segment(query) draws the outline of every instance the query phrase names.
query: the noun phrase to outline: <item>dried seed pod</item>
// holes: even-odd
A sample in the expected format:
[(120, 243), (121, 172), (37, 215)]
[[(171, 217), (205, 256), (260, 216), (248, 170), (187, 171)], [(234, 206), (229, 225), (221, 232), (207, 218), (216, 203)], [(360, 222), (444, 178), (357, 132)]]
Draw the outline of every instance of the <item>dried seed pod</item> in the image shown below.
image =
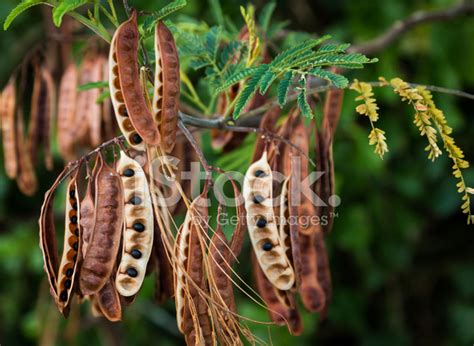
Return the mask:
[(286, 304), (282, 302), (281, 291), (279, 293), (278, 291), (267, 278), (261, 269), (254, 253), (252, 253), (252, 272), (257, 290), (267, 306), (270, 318), (273, 321), (279, 325), (283, 325), (287, 324), (290, 331), (293, 335), (300, 335), (303, 331), (303, 326), (302, 321), (296, 306), (291, 307), (292, 301)]
[(50, 145), (54, 104), (54, 83), (51, 75), (48, 69), (35, 65), (35, 72), (33, 90), (31, 104), (31, 113), (30, 118), (28, 147), (33, 164), (37, 164), (37, 157), (40, 148), (42, 144), (44, 147), (45, 165), (49, 171), (53, 168), (53, 159), (50, 150)]
[(17, 135), (16, 133), (17, 140), (18, 156), (18, 160), (19, 168), (18, 166), (17, 185), (21, 192), (28, 196), (32, 196), (36, 191), (38, 187), (38, 182), (30, 155), (30, 153), (27, 147), (27, 142), (25, 136), (23, 112), (21, 105), (18, 106), (17, 113)]
[[(264, 115), (260, 123), (260, 129), (265, 130), (272, 131), (274, 132), (276, 128), (276, 123), (281, 113), (280, 107), (275, 107), (268, 110)], [(263, 138), (259, 137), (256, 142), (253, 157), (253, 161), (258, 160), (262, 155), (265, 149), (266, 144)]]
[(77, 177), (78, 170), (69, 183), (67, 188), (66, 199), (65, 228), (63, 252), (59, 268), (57, 282), (58, 296), (57, 305), (62, 314), (63, 310), (67, 308), (71, 300), (71, 297), (74, 291), (74, 286), (76, 274), (76, 270), (78, 267), (78, 258), (80, 251), (80, 243), (81, 245), (79, 224), (80, 222), (80, 210), (78, 194)]
[(155, 278), (155, 299), (158, 303), (162, 303), (168, 298), (174, 296), (173, 268), (168, 257), (167, 251), (163, 242), (161, 232), (156, 222), (154, 226), (153, 251), (153, 256), (155, 259), (155, 265), (156, 269)]
[(321, 309), (321, 313), (322, 319), (326, 317), (328, 305), (332, 297), (332, 283), (329, 262), (325, 243), (323, 233), (319, 232), (315, 237), (314, 245), (317, 255), (317, 278), (324, 293), (325, 297), (325, 302), (323, 308)]
[(252, 164), (247, 170), (244, 181), (243, 194), (245, 203), (247, 226), (255, 254), (262, 269), (269, 281), (277, 288), (281, 290), (288, 290), (294, 285), (295, 279), (295, 273), (286, 255), (279, 236), (272, 205), (272, 174), (271, 169), (267, 161), (266, 151), (260, 159)]
[(80, 286), (81, 292), (85, 295), (91, 295), (98, 292), (106, 283), (112, 272), (118, 252), (120, 241), (120, 236), (122, 231), (124, 210), (123, 205), (124, 196), (122, 182), (119, 174), (112, 169), (100, 159), (97, 177), (95, 181), (95, 206), (94, 227), (87, 253), (81, 268), (80, 277)]
[(118, 292), (123, 296), (129, 297), (136, 294), (139, 290), (144, 279), (147, 265), (152, 250), (154, 229), (152, 204), (146, 176), (139, 163), (129, 157), (121, 150), (120, 159), (117, 164), (117, 170), (121, 177), (124, 188), (125, 204), (124, 208), (125, 212), (124, 219), (125, 225), (123, 235), (122, 255), (115, 282)]
[[(126, 107), (126, 113), (122, 110), (121, 114), (128, 114), (130, 122), (146, 144), (156, 145), (160, 143), (160, 134), (154, 123), (151, 112), (148, 108), (141, 86), (139, 75), (138, 60), (137, 54), (138, 50), (139, 37), (136, 12), (133, 11), (129, 20), (120, 25), (115, 34), (111, 47), (111, 52), (112, 64), (116, 60), (117, 69), (111, 66), (111, 83), (114, 87), (110, 90), (116, 94), (119, 90)], [(127, 138), (137, 145), (140, 141), (133, 138)], [(124, 134), (128, 137), (130, 129)], [(119, 85), (114, 85), (117, 80)]]
[(95, 221), (94, 216), (94, 209), (95, 211), (94, 202), (94, 197), (92, 193), (92, 184), (89, 180), (87, 187), (86, 193), (80, 204), (80, 212), (81, 216), (80, 221), (80, 225), (81, 243), (81, 247), (82, 257), (85, 259), (92, 235)]
[(9, 178), (13, 179), (17, 176), (18, 170), (18, 162), (15, 117), (16, 97), (15, 78), (11, 77), (7, 85), (2, 93), (2, 102), (0, 108), (2, 128), (2, 132), (4, 156), (4, 162), (6, 174)]
[(76, 140), (75, 133), (75, 116), (77, 95), (78, 75), (75, 63), (70, 63), (66, 68), (60, 82), (58, 102), (57, 131), (57, 135), (58, 149), (62, 157), (67, 160), (72, 160), (74, 157), (74, 145)]
[(155, 123), (159, 126), (161, 134), (163, 150), (168, 154), (172, 151), (176, 141), (177, 124), (179, 107), (180, 87), (180, 81), (179, 60), (177, 48), (172, 33), (161, 20), (156, 26), (155, 37), (155, 54), (156, 58), (155, 73), (155, 80), (153, 102), (153, 116)]
[(99, 292), (95, 295), (95, 299), (100, 310), (99, 310), (108, 320), (113, 322), (120, 321), (122, 316), (122, 309), (119, 295), (112, 279), (109, 279)]

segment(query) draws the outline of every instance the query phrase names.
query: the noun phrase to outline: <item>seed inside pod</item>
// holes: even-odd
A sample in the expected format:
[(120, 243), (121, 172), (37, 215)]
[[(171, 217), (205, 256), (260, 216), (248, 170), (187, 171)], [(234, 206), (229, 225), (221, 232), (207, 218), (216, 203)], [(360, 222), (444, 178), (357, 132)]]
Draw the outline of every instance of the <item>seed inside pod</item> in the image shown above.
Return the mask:
[(269, 242), (265, 242), (262, 247), (263, 250), (265, 251), (269, 251), (273, 248), (273, 244)]
[(137, 259), (141, 258), (142, 254), (140, 251), (141, 250), (135, 249), (131, 251), (132, 258), (133, 256), (136, 260)]
[(258, 170), (255, 172), (255, 176), (257, 177), (261, 177), (265, 176), (265, 172), (262, 170)]
[(134, 134), (131, 139), (132, 139), (132, 140), (134, 144), (138, 144), (142, 142), (142, 138), (137, 134)]
[(145, 230), (145, 226), (141, 223), (137, 222), (138, 223), (133, 224), (133, 229), (138, 232), (143, 232)]
[(73, 273), (73, 269), (71, 268), (70, 268), (66, 270), (66, 275), (67, 277), (71, 277)]
[(73, 207), (73, 209), (77, 211), (78, 207), (77, 203), (74, 203), (72, 207)]
[(71, 198), (75, 198), (75, 190), (71, 190), (69, 193), (69, 197)]
[(77, 216), (72, 216), (70, 219), (71, 223), (75, 225), (76, 223), (77, 225)]
[(129, 168), (129, 169), (124, 170), (123, 175), (127, 177), (131, 177), (134, 176), (135, 173), (134, 170)]
[(129, 203), (133, 205), (138, 205), (142, 203), (142, 199), (140, 197), (136, 196), (135, 196), (130, 199)]
[(267, 223), (267, 221), (262, 217), (258, 219), (256, 223), (257, 227), (262, 228), (266, 227)]
[(61, 292), (60, 296), (60, 300), (64, 302), (65, 301), (67, 301), (68, 295), (66, 290), (65, 290)]
[(73, 248), (76, 252), (78, 249), (78, 242), (75, 242), (73, 245)]
[(126, 272), (127, 272), (127, 274), (131, 277), (136, 277), (138, 274), (137, 270), (133, 268), (128, 268)]
[(265, 199), (263, 196), (259, 195), (255, 195), (253, 198), (253, 202), (257, 204), (258, 204), (262, 203)]
[(64, 286), (67, 290), (68, 289), (71, 287), (71, 282), (72, 284), (71, 280), (67, 279), (64, 284)]

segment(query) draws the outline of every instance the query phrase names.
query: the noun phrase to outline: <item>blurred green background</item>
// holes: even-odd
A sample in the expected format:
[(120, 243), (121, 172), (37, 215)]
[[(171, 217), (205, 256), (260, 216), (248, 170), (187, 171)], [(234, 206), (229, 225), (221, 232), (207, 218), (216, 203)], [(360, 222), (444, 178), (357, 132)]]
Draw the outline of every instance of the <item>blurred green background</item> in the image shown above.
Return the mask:
[[(368, 121), (355, 114), (354, 92), (346, 92), (340, 126), (336, 135), (334, 151), (338, 194), (343, 198), (332, 233), (328, 238), (334, 293), (327, 320), (320, 324), (317, 315), (304, 314), (305, 332), (301, 337), (291, 337), (285, 328), (248, 324), (254, 332), (267, 340), (269, 331), (275, 345), (449, 345), (472, 345), (474, 340), (474, 231), (459, 210), (460, 201), (450, 169), (450, 162), (445, 154), (435, 163), (426, 160), (425, 139), (420, 137), (412, 123), (413, 112), (388, 90), (375, 89), (381, 116), (379, 126), (386, 131), (390, 150), (384, 161), (379, 160), (367, 143)], [(152, 304), (153, 284), (148, 279), (135, 304), (125, 310), (123, 323), (113, 324), (90, 318), (85, 305), (76, 310), (66, 322), (55, 309), (46, 284), (38, 242), (37, 220), (44, 192), (52, 183), (57, 173), (52, 174), (39, 170), (40, 190), (33, 198), (24, 197), (0, 169), (0, 345), (54, 344), (63, 345), (176, 345), (184, 343), (176, 328), (172, 305), (158, 306)], [(474, 93), (474, 17), (465, 17), (453, 21), (423, 25), (408, 33), (385, 50), (376, 54), (380, 61), (348, 76), (367, 81), (398, 76), (408, 81), (447, 87)], [(356, 44), (377, 36), (393, 23), (415, 11), (443, 8), (457, 2), (446, 0), (327, 1), (289, 0), (278, 2), (274, 19), (290, 21), (288, 29), (320, 34), (329, 33), (337, 40)], [(0, 83), (2, 87), (27, 50), (44, 36), (41, 9), (37, 8), (18, 18), (9, 31), (1, 33)], [(473, 101), (436, 93), (434, 98), (454, 129), (454, 136), (469, 160), (474, 163), (474, 142)], [(204, 0), (190, 0), (188, 6), (172, 19), (178, 21), (181, 14), (213, 23), (208, 2)], [(237, 305), (241, 314), (260, 320), (268, 320), (266, 312), (240, 294)], [(240, 22), (239, 0), (222, 1), (225, 14)], [(131, 5), (144, 10), (160, 8), (165, 2), (130, 1)], [(0, 4), (0, 18), (4, 18), (17, 1), (3, 0)], [(244, 261), (237, 269), (250, 281), (249, 269)], [(465, 173), (469, 184), (474, 184), (474, 168)], [(207, 145), (206, 154), (210, 157), (217, 157)], [(241, 258), (249, 258), (247, 245)], [(257, 10), (266, 1), (256, 1)], [(60, 169), (59, 159), (55, 168)]]

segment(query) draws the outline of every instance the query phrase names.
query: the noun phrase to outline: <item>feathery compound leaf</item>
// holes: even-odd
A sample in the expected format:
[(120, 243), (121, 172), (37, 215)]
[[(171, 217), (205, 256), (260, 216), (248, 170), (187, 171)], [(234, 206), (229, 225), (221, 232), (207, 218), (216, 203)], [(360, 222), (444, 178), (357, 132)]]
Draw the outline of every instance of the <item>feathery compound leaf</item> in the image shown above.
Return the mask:
[(185, 0), (176, 0), (161, 8), (155, 15), (155, 22), (162, 19), (163, 18), (174, 12), (179, 10), (187, 5), (187, 1)]
[(350, 47), (350, 44), (324, 44), (326, 45), (322, 45), (317, 51), (318, 56), (319, 55), (323, 54), (336, 53), (342, 53), (346, 51), (346, 49)]
[(241, 49), (243, 45), (241, 41), (233, 40), (223, 48), (221, 52), (220, 51), (219, 67), (222, 68), (229, 63), (232, 63), (232, 59), (236, 56)]
[(219, 26), (223, 27), (225, 26), (225, 22), (221, 4), (219, 0), (209, 0), (209, 5), (213, 16)]
[(336, 87), (339, 88), (343, 88), (347, 87), (348, 83), (348, 80), (344, 76), (334, 73), (330, 71), (324, 70), (320, 68), (316, 68), (314, 69), (313, 69), (308, 72), (309, 74), (320, 78), (328, 81)]
[(290, 71), (286, 73), (285, 74), (278, 85), (277, 96), (280, 107), (283, 107), (286, 103), (288, 95), (289, 90), (293, 76), (294, 75), (292, 71)]
[(22, 2), (15, 7), (8, 15), (4, 22), (3, 29), (7, 30), (11, 24), (15, 19), (15, 18), (28, 9), (36, 5), (43, 4), (49, 4), (45, 1), (35, 0), (32, 0), (28, 1)]
[(262, 31), (266, 32), (269, 26), (271, 18), (272, 15), (276, 6), (276, 2), (272, 1), (265, 5), (265, 6), (262, 10), (258, 19), (258, 22)]
[(260, 65), (250, 79), (246, 83), (244, 88), (237, 98), (233, 114), (234, 119), (237, 119), (242, 111), (253, 95), (254, 95), (263, 76), (268, 69), (268, 65), (264, 64)]
[(268, 69), (262, 78), (262, 80), (260, 86), (260, 94), (263, 95), (265, 94), (270, 86), (273, 82), (278, 76), (278, 74), (274, 72), (270, 69)]
[(316, 46), (329, 39), (330, 38), (329, 34), (318, 39), (307, 40), (301, 43), (289, 48), (278, 55), (274, 59), (271, 64), (272, 67), (277, 67), (281, 64), (283, 64), (289, 60), (295, 57), (299, 56), (306, 51), (310, 50)]
[(78, 8), (87, 3), (88, 3), (88, 0), (63, 0), (57, 7), (53, 9), (53, 20), (54, 24), (58, 27), (60, 27), (62, 20), (63, 16), (69, 12), (73, 11)]
[[(262, 66), (266, 66), (267, 67), (269, 65), (262, 65), (258, 67), (251, 67), (242, 69), (244, 70), (239, 70), (237, 71), (225, 81), (225, 83), (220, 86), (220, 87), (215, 91), (220, 92), (224, 91), (230, 87), (244, 79), (261, 71)], [(263, 73), (260, 75), (260, 79), (262, 77)]]
[(214, 60), (217, 52), (218, 46), (219, 35), (220, 31), (219, 27), (213, 27), (206, 33), (205, 37), (206, 47), (207, 54), (212, 58), (210, 59)]
[(306, 88), (300, 88), (300, 90), (298, 94), (297, 101), (298, 107), (300, 108), (302, 115), (306, 117), (311, 119), (314, 117), (314, 113), (313, 113), (309, 104), (307, 100)]

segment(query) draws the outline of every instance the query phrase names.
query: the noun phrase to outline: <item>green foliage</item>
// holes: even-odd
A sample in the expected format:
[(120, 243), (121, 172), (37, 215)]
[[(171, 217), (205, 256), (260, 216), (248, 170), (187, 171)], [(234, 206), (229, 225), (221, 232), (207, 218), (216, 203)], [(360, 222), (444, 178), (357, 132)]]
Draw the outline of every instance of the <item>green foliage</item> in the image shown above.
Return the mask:
[(4, 22), (3, 29), (7, 30), (16, 17), (23, 13), (25, 11), (32, 7), (37, 5), (44, 4), (48, 5), (48, 2), (39, 0), (26, 0), (17, 5), (8, 15)]
[(297, 105), (301, 111), (302, 115), (308, 118), (312, 119), (314, 116), (314, 114), (308, 102), (307, 97), (306, 82), (303, 78), (300, 82), (301, 86), (298, 89)]
[(271, 18), (274, 12), (276, 7), (276, 3), (273, 1), (269, 1), (262, 10), (259, 16), (258, 21), (260, 28), (263, 32), (266, 32), (270, 26)]
[(88, 3), (88, 0), (63, 0), (61, 1), (60, 1), (59, 5), (53, 9), (53, 20), (54, 24), (58, 27), (60, 27), (62, 20), (63, 16), (67, 13), (73, 11), (82, 6)]
[(96, 82), (92, 82), (80, 85), (77, 87), (77, 91), (84, 91), (97, 88), (105, 88), (109, 86), (109, 83), (106, 81), (98, 81)]
[(278, 86), (278, 92), (277, 96), (279, 104), (282, 107), (286, 104), (289, 91), (294, 75), (293, 71), (289, 71), (285, 73)]

